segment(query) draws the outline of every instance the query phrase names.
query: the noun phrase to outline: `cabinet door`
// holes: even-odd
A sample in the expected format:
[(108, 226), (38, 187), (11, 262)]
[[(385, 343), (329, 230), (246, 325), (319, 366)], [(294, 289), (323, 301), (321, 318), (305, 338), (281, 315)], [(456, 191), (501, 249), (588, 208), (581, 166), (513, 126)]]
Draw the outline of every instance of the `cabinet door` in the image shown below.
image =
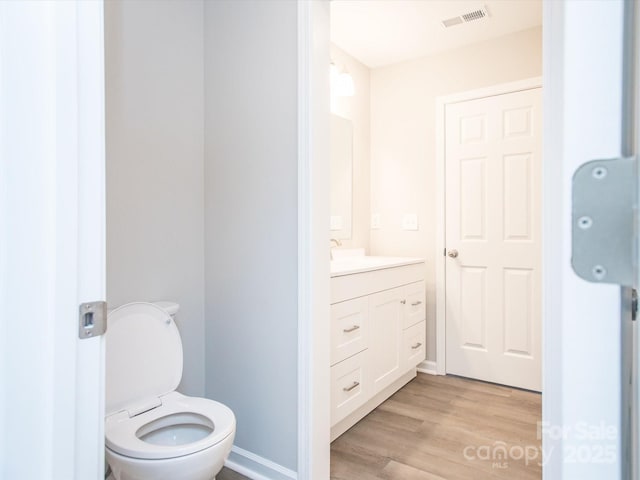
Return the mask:
[(367, 348), (368, 326), (368, 297), (362, 297), (331, 305), (331, 366)]
[(403, 374), (401, 358), (401, 353), (403, 317), (403, 304), (405, 289), (401, 287), (374, 294), (369, 296), (370, 345), (370, 353), (371, 371), (373, 379), (373, 392), (377, 393), (389, 385)]
[(405, 296), (406, 302), (404, 305), (404, 313), (403, 328), (407, 328), (420, 322), (425, 321), (426, 317), (425, 299), (426, 295), (425, 290), (425, 281), (421, 281), (405, 285)]

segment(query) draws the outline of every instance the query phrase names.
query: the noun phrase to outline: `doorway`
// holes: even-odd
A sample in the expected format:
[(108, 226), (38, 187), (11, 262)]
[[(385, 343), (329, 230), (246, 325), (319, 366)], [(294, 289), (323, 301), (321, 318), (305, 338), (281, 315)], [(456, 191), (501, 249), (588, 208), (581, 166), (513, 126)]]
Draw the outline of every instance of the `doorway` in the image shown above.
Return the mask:
[[(442, 51), (423, 52), (419, 58), (398, 57), (386, 64), (374, 52), (373, 41), (369, 42), (369, 48), (361, 51), (347, 41), (335, 36), (331, 55), (339, 71), (351, 74), (354, 80), (355, 100), (341, 99), (343, 111), (352, 114), (354, 136), (360, 133), (368, 137), (369, 153), (369, 178), (364, 180), (369, 187), (367, 218), (369, 229), (367, 255), (419, 257), (425, 258), (427, 332), (425, 340), (427, 347), (427, 360), (418, 366), (421, 374), (414, 382), (421, 385), (424, 396), (411, 397), (419, 411), (420, 401), (452, 388), (445, 383), (426, 381), (425, 373), (445, 373), (445, 361), (439, 357), (447, 351), (441, 340), (446, 340), (438, 320), (439, 308), (446, 303), (440, 301), (440, 290), (446, 287), (445, 265), (441, 266), (445, 244), (439, 245), (440, 230), (445, 231), (444, 200), (445, 192), (456, 193), (445, 182), (446, 176), (440, 169), (440, 149), (445, 152), (446, 142), (440, 139), (438, 124), (440, 116), (436, 115), (441, 99), (480, 89), (482, 94), (469, 98), (458, 98), (454, 103), (518, 91), (531, 90), (537, 87), (535, 113), (518, 99), (512, 105), (500, 106), (503, 110), (513, 110), (507, 119), (509, 123), (507, 133), (517, 144), (510, 153), (514, 157), (508, 166), (511, 183), (506, 184), (502, 178), (505, 169), (501, 166), (494, 172), (488, 172), (488, 164), (469, 162), (466, 172), (468, 183), (461, 192), (459, 170), (457, 182), (458, 196), (469, 208), (465, 215), (475, 216), (465, 226), (476, 227), (478, 223), (477, 197), (490, 193), (497, 198), (510, 188), (516, 199), (508, 204), (509, 210), (499, 217), (492, 212), (482, 212), (486, 216), (491, 213), (495, 218), (485, 218), (483, 228), (490, 226), (487, 222), (497, 221), (504, 229), (504, 216), (509, 222), (509, 241), (519, 246), (531, 243), (529, 238), (535, 234), (537, 241), (536, 265), (504, 264), (514, 274), (509, 285), (513, 291), (508, 308), (516, 311), (518, 301), (526, 297), (530, 308), (527, 314), (517, 317), (509, 327), (509, 355), (518, 362), (533, 356), (538, 365), (531, 368), (533, 380), (525, 385), (519, 385), (514, 378), (505, 379), (485, 376), (485, 380), (526, 387), (531, 390), (541, 391), (540, 352), (540, 236), (540, 217), (534, 221), (534, 216), (540, 213), (540, 191), (534, 196), (533, 187), (523, 193), (521, 185), (535, 179), (539, 191), (540, 177), (540, 144), (535, 147), (537, 165), (525, 155), (519, 155), (533, 150), (523, 146), (524, 138), (532, 127), (539, 136), (541, 130), (540, 109), (540, 78), (537, 85), (524, 85), (525, 79), (534, 78), (542, 74), (542, 53), (541, 4), (538, 3), (537, 24), (520, 25), (501, 37), (477, 39), (468, 44), (452, 46)], [(386, 1), (380, 9), (388, 9), (385, 14), (361, 11), (359, 16), (356, 11), (376, 2), (335, 2), (332, 7), (349, 9), (355, 32), (370, 18), (385, 18), (387, 22), (396, 25), (396, 31), (409, 31), (413, 22), (405, 16), (406, 23), (400, 27), (398, 20), (403, 15), (391, 11), (391, 3)], [(461, 8), (462, 3), (442, 2), (416, 2), (411, 4), (415, 18), (420, 15), (419, 8), (430, 8), (439, 3), (443, 9), (429, 16), (436, 36), (442, 34), (450, 39), (457, 36), (453, 27), (448, 30), (436, 20), (447, 9)], [(471, 137), (487, 135), (489, 125), (479, 126), (477, 122), (466, 122), (466, 135)], [(358, 116), (361, 112), (357, 95), (369, 95), (366, 105), (369, 120), (364, 126), (358, 124)], [(506, 12), (498, 11), (504, 4), (490, 3), (487, 8), (494, 14), (490, 21), (506, 20)], [(475, 301), (489, 307), (488, 301), (497, 308), (504, 304), (504, 298), (484, 298), (476, 291)], [(382, 27), (369, 29), (376, 42), (392, 49), (391, 40), (383, 42), (384, 32)], [(471, 287), (494, 291), (495, 285), (481, 285), (477, 282), (468, 289), (465, 301), (474, 295)], [(489, 173), (495, 173), (491, 180), (501, 187), (500, 191), (491, 184), (479, 185), (479, 179)], [(532, 425), (541, 418), (539, 406), (541, 399), (536, 393), (524, 392), (536, 398), (538, 405)], [(521, 221), (522, 210), (532, 209), (535, 200), (539, 210), (529, 213), (529, 218)], [(389, 417), (389, 403), (371, 416)], [(441, 405), (445, 412), (461, 399), (457, 397)], [(458, 375), (484, 378), (474, 372), (449, 371)], [(459, 25), (457, 32), (470, 33), (474, 25)], [(503, 129), (504, 118), (500, 117), (489, 127)], [(507, 93), (495, 87), (507, 85), (520, 85)], [(475, 341), (477, 351), (485, 349), (484, 341)], [(354, 174), (354, 193), (362, 178)], [(490, 428), (490, 422), (486, 415), (484, 427)], [(497, 204), (486, 204), (484, 208), (497, 208)], [(426, 426), (422, 433), (428, 437), (430, 430)], [(485, 312), (485, 318), (496, 315), (492, 312)], [(465, 260), (466, 250), (460, 255), (460, 261)], [(332, 12), (332, 33), (336, 25)], [(354, 223), (358, 220), (358, 213), (353, 212)], [(496, 107), (496, 117), (504, 113)], [(372, 429), (370, 437), (377, 437), (376, 431)], [(523, 271), (525, 267), (532, 269), (533, 273)], [(485, 372), (492, 369), (492, 365), (486, 365)], [(418, 443), (413, 442), (413, 448), (419, 450)], [(364, 33), (353, 37), (366, 38)], [(528, 7), (535, 6), (535, 2), (529, 2)], [(506, 368), (516, 371), (518, 366)], [(532, 321), (534, 317), (538, 320), (535, 326)], [(533, 12), (528, 18), (537, 18)], [(488, 267), (479, 263), (479, 269)], [(387, 401), (393, 404), (395, 396)], [(432, 42), (441, 46), (445, 42)], [(469, 359), (463, 359), (463, 363), (470, 363)], [(463, 110), (457, 117), (466, 115)], [(361, 82), (364, 75), (369, 80)], [(477, 244), (483, 238), (475, 238)], [(459, 253), (463, 246), (457, 245)], [(490, 407), (490, 402), (481, 408)], [(481, 155), (475, 151), (476, 159)], [(520, 256), (530, 255), (527, 251)], [(452, 106), (449, 113), (454, 114)]]

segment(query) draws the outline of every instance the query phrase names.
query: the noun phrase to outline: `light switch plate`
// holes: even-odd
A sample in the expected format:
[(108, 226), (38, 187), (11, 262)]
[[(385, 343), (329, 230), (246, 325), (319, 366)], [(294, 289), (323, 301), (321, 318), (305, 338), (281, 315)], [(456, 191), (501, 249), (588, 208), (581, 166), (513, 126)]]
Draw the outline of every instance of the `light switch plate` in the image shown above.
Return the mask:
[(415, 231), (418, 230), (418, 218), (417, 214), (405, 214), (403, 215), (402, 226), (403, 230), (411, 230)]
[(380, 214), (378, 213), (373, 213), (371, 217), (371, 229), (379, 229), (381, 228), (380, 223)]
[(331, 216), (330, 219), (330, 229), (331, 231), (335, 231), (342, 230), (343, 226), (343, 220), (342, 216)]

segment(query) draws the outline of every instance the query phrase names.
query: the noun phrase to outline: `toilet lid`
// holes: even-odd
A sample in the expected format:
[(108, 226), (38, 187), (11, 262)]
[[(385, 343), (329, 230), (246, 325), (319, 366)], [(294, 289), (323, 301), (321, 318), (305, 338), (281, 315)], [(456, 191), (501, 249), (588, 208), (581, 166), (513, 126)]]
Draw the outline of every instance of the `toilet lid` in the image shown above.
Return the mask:
[(137, 302), (124, 305), (112, 311), (108, 316), (106, 339), (106, 411), (107, 415), (144, 403), (175, 390), (181, 380), (183, 365), (183, 353), (180, 335), (173, 319), (161, 308), (151, 303)]
[[(162, 405), (156, 408), (131, 418), (122, 413), (107, 417), (105, 424), (105, 437), (107, 450), (136, 459), (166, 459), (184, 456), (206, 449), (226, 440), (230, 441), (229, 449), (235, 435), (236, 423), (234, 414), (228, 407), (218, 402), (204, 398), (185, 396), (177, 392), (172, 392), (162, 397)], [(191, 441), (176, 442), (181, 436), (179, 430), (193, 428), (197, 429), (201, 425), (211, 426), (211, 431)], [(154, 441), (144, 437), (154, 431), (158, 432), (162, 431), (163, 441)]]

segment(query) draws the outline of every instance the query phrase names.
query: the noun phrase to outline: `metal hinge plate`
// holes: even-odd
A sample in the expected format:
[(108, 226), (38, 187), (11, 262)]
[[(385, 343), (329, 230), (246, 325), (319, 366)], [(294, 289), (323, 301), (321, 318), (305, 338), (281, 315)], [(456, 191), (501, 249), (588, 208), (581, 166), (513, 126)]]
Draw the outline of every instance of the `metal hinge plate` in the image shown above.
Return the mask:
[(107, 322), (107, 303), (103, 301), (92, 302), (84, 303), (79, 306), (79, 327), (78, 334), (80, 339), (83, 339), (97, 337), (102, 335), (106, 332)]
[(624, 286), (631, 286), (635, 285), (636, 247), (637, 182), (637, 169), (635, 157), (588, 161), (578, 169), (573, 176), (572, 201), (572, 266), (577, 275), (589, 282), (618, 284)]

